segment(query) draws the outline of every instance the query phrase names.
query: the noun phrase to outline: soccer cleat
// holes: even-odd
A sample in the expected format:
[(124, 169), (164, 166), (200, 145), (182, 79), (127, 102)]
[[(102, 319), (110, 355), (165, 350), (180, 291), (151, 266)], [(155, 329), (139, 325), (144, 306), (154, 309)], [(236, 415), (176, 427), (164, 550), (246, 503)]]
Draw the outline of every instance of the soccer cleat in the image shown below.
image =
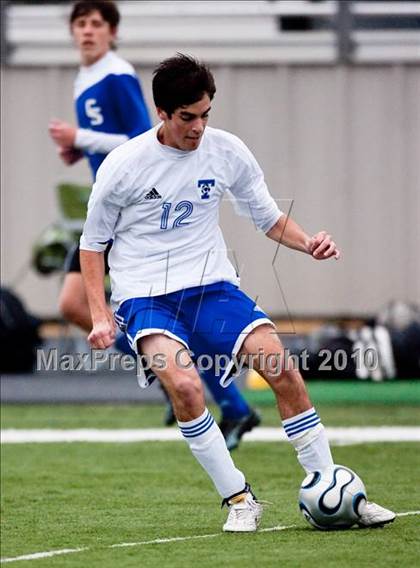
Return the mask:
[(382, 527), (386, 524), (393, 522), (396, 518), (396, 514), (392, 511), (382, 507), (372, 502), (366, 501), (365, 505), (361, 507), (360, 514), (360, 518), (357, 523), (362, 528), (377, 528)]
[(244, 433), (250, 431), (261, 423), (261, 417), (253, 408), (250, 413), (244, 417), (238, 420), (230, 419), (222, 419), (219, 425), (221, 431), (225, 439), (228, 450), (231, 451), (238, 447)]
[(246, 484), (245, 490), (241, 493), (223, 501), (222, 505), (227, 504), (229, 508), (229, 512), (227, 520), (223, 527), (223, 532), (255, 532), (257, 529), (262, 516), (263, 509), (261, 504), (257, 501), (248, 484)]

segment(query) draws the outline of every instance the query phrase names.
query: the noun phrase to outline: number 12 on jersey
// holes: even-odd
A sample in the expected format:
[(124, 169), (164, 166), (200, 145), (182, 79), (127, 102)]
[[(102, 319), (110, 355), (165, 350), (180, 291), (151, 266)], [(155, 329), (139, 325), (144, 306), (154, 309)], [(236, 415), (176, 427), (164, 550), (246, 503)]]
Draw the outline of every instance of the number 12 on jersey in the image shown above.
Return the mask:
[[(174, 211), (178, 213), (172, 223), (172, 227), (170, 228), (175, 228), (187, 225), (189, 224), (189, 221), (184, 221), (193, 213), (193, 204), (189, 201), (184, 200), (180, 202), (174, 207)], [(171, 211), (173, 203), (168, 202), (164, 202), (162, 205), (162, 211), (160, 227), (163, 231), (164, 230), (168, 229), (168, 225)]]

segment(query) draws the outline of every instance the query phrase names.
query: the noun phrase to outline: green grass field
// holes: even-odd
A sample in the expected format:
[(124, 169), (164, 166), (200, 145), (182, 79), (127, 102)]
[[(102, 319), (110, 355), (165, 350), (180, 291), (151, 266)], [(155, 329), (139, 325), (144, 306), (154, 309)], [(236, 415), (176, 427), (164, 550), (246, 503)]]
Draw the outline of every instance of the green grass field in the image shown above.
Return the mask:
[[(220, 529), (228, 513), (220, 508), (219, 497), (183, 442), (113, 444), (5, 444), (2, 449), (2, 558), (55, 550), (87, 548), (71, 554), (16, 562), (17, 566), (90, 568), (169, 567), (215, 567), (223, 564), (236, 567), (302, 567), (318, 565), (339, 567), (388, 566), (395, 564), (405, 567), (418, 566), (418, 516), (401, 517), (385, 529), (324, 533), (313, 530), (302, 518), (297, 508), (297, 490), (304, 475), (296, 461), (293, 449), (284, 443), (244, 443), (234, 455), (237, 465), (244, 470), (259, 498), (272, 502), (263, 515), (262, 529), (285, 525), (285, 530), (242, 535), (223, 534)], [(371, 498), (399, 512), (419, 510), (418, 477), (420, 444), (411, 443), (373, 444), (333, 447), (335, 461), (353, 467), (364, 480)], [(162, 406), (63, 406), (3, 406), (2, 411), (2, 428), (134, 428), (161, 425)], [(406, 404), (395, 406), (376, 404), (316, 404), (326, 425), (419, 425), (419, 406)], [(278, 424), (278, 419), (273, 409), (262, 405), (263, 423), (268, 426)], [(110, 548), (114, 544), (144, 542), (183, 536), (186, 540)]]
[[(54, 406), (42, 405), (18, 405), (2, 406), (1, 413), (1, 428), (9, 428), (133, 428), (162, 427), (164, 411), (162, 405), (84, 405), (76, 406), (63, 404)], [(316, 407), (324, 423), (329, 426), (366, 426), (397, 425), (420, 425), (420, 405), (407, 404), (394, 406), (383, 404), (366, 405), (362, 404), (338, 404), (334, 405), (317, 403)], [(262, 414), (262, 426), (278, 426), (280, 422), (278, 413), (273, 403), (265, 404), (257, 405)], [(210, 409), (217, 418), (219, 414), (218, 409), (209, 405)]]

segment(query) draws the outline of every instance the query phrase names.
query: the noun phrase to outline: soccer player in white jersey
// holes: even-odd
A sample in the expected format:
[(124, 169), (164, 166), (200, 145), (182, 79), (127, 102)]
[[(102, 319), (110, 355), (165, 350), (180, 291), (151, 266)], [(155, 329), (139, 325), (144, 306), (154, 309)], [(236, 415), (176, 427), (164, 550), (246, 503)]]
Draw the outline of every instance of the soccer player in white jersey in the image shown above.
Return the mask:
[[(74, 97), (79, 127), (57, 120), (52, 121), (50, 125), (51, 136), (58, 146), (59, 154), (66, 164), (71, 165), (84, 155), (88, 159), (94, 179), (100, 165), (110, 151), (129, 139), (149, 129), (151, 125), (148, 112), (137, 76), (132, 65), (117, 55), (112, 48), (116, 37), (120, 16), (116, 3), (109, 0), (84, 0), (74, 3), (69, 20), (72, 36), (79, 51), (82, 64), (74, 86)], [(203, 371), (202, 376), (223, 415), (220, 425), (230, 450), (237, 447), (243, 434), (259, 424), (261, 418), (248, 404), (237, 387), (233, 385), (227, 389), (221, 388), (210, 371)], [(75, 247), (66, 262), (66, 274), (59, 301), (60, 309), (65, 318), (89, 332), (91, 328), (91, 319), (80, 271), (79, 248)], [(127, 353), (131, 352), (124, 335), (117, 337), (116, 347)], [(166, 423), (173, 423), (173, 411), (169, 405), (166, 417)]]
[[(124, 144), (111, 153), (100, 168), (90, 199), (87, 218), (80, 244), (82, 269), (94, 326), (88, 338), (93, 348), (105, 348), (113, 342), (115, 327), (106, 305), (103, 286), (104, 250), (111, 234), (115, 240), (109, 258), (113, 303), (116, 309), (115, 319), (145, 363), (144, 384), (155, 374), (171, 396), (180, 429), (193, 454), (209, 475), (229, 512), (224, 531), (251, 532), (257, 529), (263, 511), (243, 474), (234, 464), (218, 427), (205, 405), (202, 386), (195, 364), (203, 356), (225, 356), (229, 361), (218, 377), (223, 385), (231, 381), (236, 356), (245, 355), (273, 389), (285, 431), (297, 452), (297, 458), (306, 472), (321, 470), (333, 462), (325, 430), (310, 400), (299, 371), (277, 363), (285, 353), (269, 317), (238, 288), (238, 277), (229, 261), (218, 219), (219, 204), (228, 190), (242, 209), (268, 237), (317, 260), (338, 259), (340, 254), (335, 243), (324, 230), (311, 236), (279, 210), (269, 193), (260, 167), (244, 143), (229, 132), (206, 127), (215, 89), (213, 76), (206, 66), (190, 57), (180, 54), (159, 64), (153, 82), (153, 96), (161, 122), (152, 130)], [(377, 526), (394, 520), (395, 514), (373, 503), (366, 503), (361, 510), (360, 525)]]

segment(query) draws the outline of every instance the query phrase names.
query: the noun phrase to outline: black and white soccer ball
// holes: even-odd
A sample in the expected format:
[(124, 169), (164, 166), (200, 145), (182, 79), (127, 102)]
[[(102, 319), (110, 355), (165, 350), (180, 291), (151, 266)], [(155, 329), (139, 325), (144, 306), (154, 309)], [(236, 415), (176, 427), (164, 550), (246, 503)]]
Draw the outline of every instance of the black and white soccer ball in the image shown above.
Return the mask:
[(367, 499), (364, 484), (355, 472), (345, 466), (334, 464), (321, 471), (310, 473), (302, 482), (299, 493), (299, 507), (306, 520), (317, 529), (324, 530), (348, 529), (357, 522), (360, 516), (360, 511)]

